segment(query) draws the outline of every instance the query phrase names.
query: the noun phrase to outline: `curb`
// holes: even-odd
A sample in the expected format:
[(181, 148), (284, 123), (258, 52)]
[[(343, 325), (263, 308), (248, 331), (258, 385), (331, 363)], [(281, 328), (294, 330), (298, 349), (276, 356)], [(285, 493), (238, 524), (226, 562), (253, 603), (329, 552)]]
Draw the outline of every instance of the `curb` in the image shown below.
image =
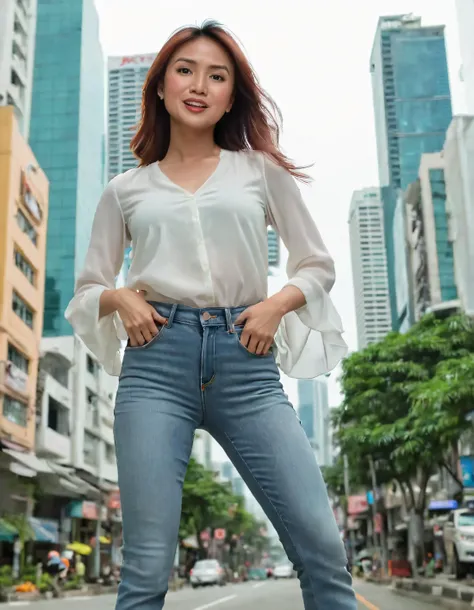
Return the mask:
[(406, 579), (393, 581), (390, 588), (396, 591), (400, 591), (417, 593), (429, 596), (436, 599), (442, 598), (452, 600), (470, 603), (474, 608), (474, 591), (470, 590), (466, 587), (458, 587), (445, 584), (438, 584)]

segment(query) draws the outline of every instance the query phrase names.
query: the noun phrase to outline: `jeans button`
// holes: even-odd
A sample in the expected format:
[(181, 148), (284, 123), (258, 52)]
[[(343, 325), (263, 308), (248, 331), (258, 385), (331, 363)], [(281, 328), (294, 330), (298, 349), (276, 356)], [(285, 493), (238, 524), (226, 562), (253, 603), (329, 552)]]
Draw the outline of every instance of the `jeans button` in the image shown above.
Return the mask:
[(202, 314), (202, 316), (203, 320), (207, 321), (211, 318), (211, 314), (207, 311)]

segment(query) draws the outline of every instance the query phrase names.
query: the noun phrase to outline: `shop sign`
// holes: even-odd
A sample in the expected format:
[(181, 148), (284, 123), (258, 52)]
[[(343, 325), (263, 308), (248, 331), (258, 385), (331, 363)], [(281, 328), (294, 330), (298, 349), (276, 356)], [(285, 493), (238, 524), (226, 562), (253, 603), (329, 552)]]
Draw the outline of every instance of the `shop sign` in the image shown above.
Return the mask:
[(214, 536), (215, 540), (217, 540), (221, 541), (225, 539), (226, 535), (226, 530), (221, 528), (219, 528), (214, 531)]
[(74, 501), (69, 504), (69, 517), (74, 518), (93, 520), (97, 520), (99, 515), (98, 507), (96, 503), (88, 501)]
[(470, 455), (465, 456), (460, 456), (460, 464), (464, 488), (474, 488), (474, 456)]
[(115, 491), (110, 492), (108, 500), (108, 508), (111, 510), (121, 510), (120, 492), (117, 490)]
[(376, 534), (380, 534), (382, 531), (382, 515), (379, 513), (377, 513), (374, 518), (374, 531)]
[(359, 495), (357, 496), (349, 496), (348, 501), (348, 511), (349, 515), (357, 515), (368, 511), (369, 505), (366, 495)]

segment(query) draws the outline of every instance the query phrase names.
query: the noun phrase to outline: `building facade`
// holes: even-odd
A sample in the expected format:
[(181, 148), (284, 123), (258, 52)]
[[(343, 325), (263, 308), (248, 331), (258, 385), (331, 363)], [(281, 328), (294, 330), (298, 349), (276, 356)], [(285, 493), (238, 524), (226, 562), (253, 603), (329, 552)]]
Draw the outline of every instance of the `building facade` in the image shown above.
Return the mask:
[(445, 146), (443, 152), (445, 167), (444, 172), (447, 194), (447, 210), (449, 215), (451, 240), (453, 244), (454, 264), (457, 291), (460, 299), (462, 309), (469, 315), (474, 315), (474, 267), (472, 263), (474, 259), (474, 174), (473, 170), (474, 164), (474, 116), (460, 116), (454, 118), (448, 131)]
[(280, 240), (279, 236), (274, 229), (269, 227), (268, 230), (268, 256), (269, 274), (277, 273), (280, 263)]
[(459, 38), (462, 62), (461, 71), (461, 77), (464, 86), (465, 102), (465, 112), (470, 115), (474, 115), (474, 38), (472, 34), (474, 30), (474, 4), (473, 0), (456, 0), (456, 5), (459, 28)]
[(48, 225), (44, 326), (44, 335), (50, 337), (73, 335), (72, 328), (64, 318), (64, 311), (74, 292), (75, 276), (83, 264), (89, 241), (94, 213), (104, 187), (105, 177), (105, 102), (103, 56), (99, 40), (99, 21), (93, 0), (78, 0), (73, 3), (66, 3), (59, 0), (38, 0), (33, 98), (30, 129), (30, 145), (50, 180), (50, 213)]
[[(423, 153), (437, 152), (442, 149), (447, 129), (452, 117), (451, 101), (445, 45), (444, 26), (422, 26), (421, 18), (410, 15), (380, 17), (371, 56), (371, 69), (380, 185), (382, 189), (389, 284), (391, 303), (392, 325), (396, 330), (410, 322), (410, 308), (408, 302), (397, 304), (395, 270), (397, 253), (393, 241), (395, 212), (400, 188), (403, 192), (417, 177), (420, 159)], [(405, 252), (401, 252), (398, 265), (405, 264)]]
[(303, 428), (310, 442), (319, 465), (322, 466), (330, 465), (332, 460), (331, 436), (330, 427), (330, 413), (328, 395), (328, 386), (325, 378), (319, 378), (310, 380), (298, 380), (298, 414)]
[(13, 444), (31, 452), (34, 448), (36, 419), (35, 414), (35, 403), (39, 346), (43, 323), (46, 234), (48, 211), (48, 180), (20, 132), (15, 110), (12, 106), (0, 107), (0, 444)]
[(444, 159), (441, 152), (422, 155), (418, 180), (411, 184), (406, 191), (405, 198), (407, 226), (410, 247), (409, 251), (410, 271), (415, 321), (419, 320), (426, 312), (439, 309), (457, 309), (459, 305), (454, 268), (454, 258), (451, 232), (448, 223), (447, 200)]
[(143, 54), (145, 55), (121, 56), (108, 57), (108, 173), (109, 181), (114, 176), (137, 166), (137, 161), (130, 149), (130, 143), (135, 127), (139, 121), (143, 86), (149, 69), (157, 54)]
[(349, 228), (357, 330), (358, 340), (358, 348), (363, 349), (369, 344), (381, 340), (391, 329), (391, 317), (384, 229), (383, 207), (380, 189), (376, 187), (355, 191), (352, 198), (349, 215)]
[(24, 137), (28, 139), (32, 93), (32, 84), (34, 61), (36, 18), (36, 0), (2, 0), (1, 7), (0, 30), (0, 106), (7, 105), (14, 107), (20, 131)]
[(43, 338), (41, 342), (41, 356), (38, 389), (38, 425), (36, 451), (39, 457), (56, 460), (70, 465), (79, 471), (87, 472), (96, 479), (117, 483), (117, 471), (114, 446), (113, 431), (114, 403), (118, 380), (106, 374), (100, 365), (77, 337), (71, 336), (55, 338)]

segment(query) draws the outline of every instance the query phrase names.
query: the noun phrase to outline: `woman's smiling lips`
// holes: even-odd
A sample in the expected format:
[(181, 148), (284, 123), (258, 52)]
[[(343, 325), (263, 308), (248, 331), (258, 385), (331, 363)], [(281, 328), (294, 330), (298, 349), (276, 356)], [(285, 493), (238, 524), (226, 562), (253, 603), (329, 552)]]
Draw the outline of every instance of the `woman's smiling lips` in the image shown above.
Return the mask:
[(184, 100), (184, 104), (186, 107), (190, 112), (198, 113), (202, 112), (208, 108), (207, 104), (201, 100), (193, 98), (189, 98), (189, 99)]

